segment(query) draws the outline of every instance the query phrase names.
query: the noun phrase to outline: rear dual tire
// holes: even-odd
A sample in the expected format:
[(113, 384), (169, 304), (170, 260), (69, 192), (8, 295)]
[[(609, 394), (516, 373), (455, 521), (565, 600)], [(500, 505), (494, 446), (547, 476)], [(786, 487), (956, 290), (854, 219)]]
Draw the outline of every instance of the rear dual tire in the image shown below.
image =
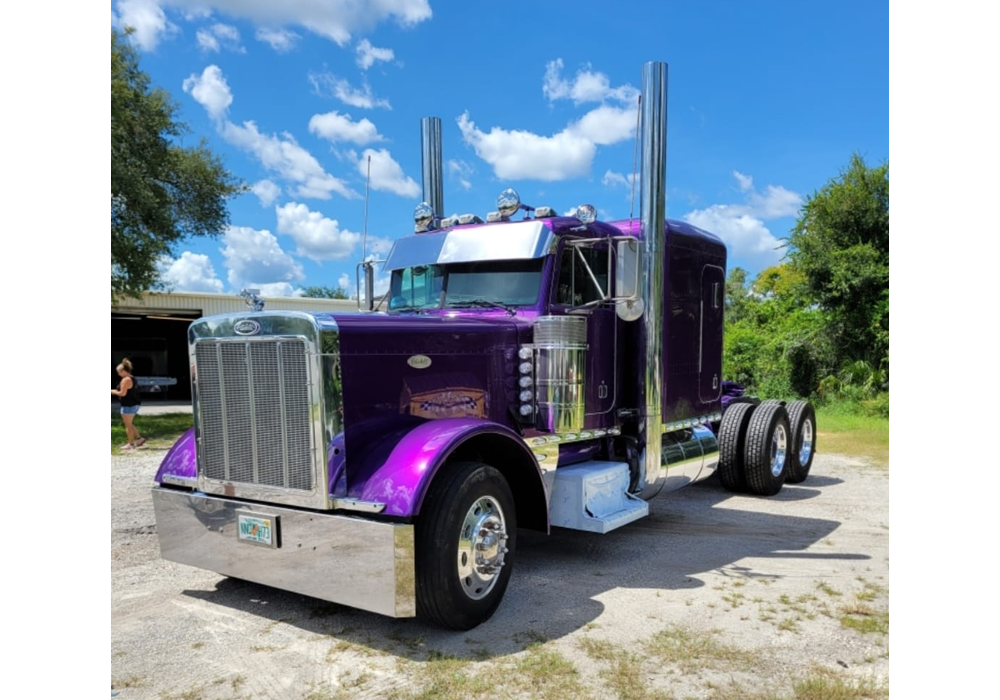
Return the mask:
[(744, 470), (748, 490), (757, 495), (774, 495), (780, 491), (787, 477), (788, 471), (788, 460), (791, 442), (791, 431), (786, 410), (779, 402), (761, 404), (753, 412), (748, 423), (744, 455)]
[(793, 401), (786, 406), (791, 430), (791, 452), (789, 456), (787, 483), (802, 483), (808, 476), (815, 453), (816, 439), (816, 421), (815, 410), (808, 401)]

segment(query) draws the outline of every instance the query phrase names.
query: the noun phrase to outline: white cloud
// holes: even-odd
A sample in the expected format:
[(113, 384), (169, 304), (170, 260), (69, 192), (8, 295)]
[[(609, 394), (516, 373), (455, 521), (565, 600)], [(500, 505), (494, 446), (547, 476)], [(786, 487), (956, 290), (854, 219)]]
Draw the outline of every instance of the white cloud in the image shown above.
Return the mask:
[(738, 171), (734, 170), (732, 174), (737, 180), (740, 191), (747, 191), (753, 189), (753, 177), (744, 174)]
[[(266, 294), (265, 290), (271, 284), (297, 282), (305, 278), (301, 264), (283, 250), (275, 236), (267, 230), (258, 230), (248, 227), (229, 226), (224, 236), (225, 247), (222, 251), (228, 270), (228, 281), (232, 288), (237, 290), (247, 287), (259, 288)], [(291, 294), (290, 284), (286, 293)]]
[(301, 197), (330, 199), (332, 191), (348, 199), (360, 197), (344, 181), (329, 174), (309, 151), (299, 145), (290, 133), (284, 131), (281, 135), (261, 133), (253, 120), (244, 121), (242, 125), (238, 125), (224, 118), (233, 99), (231, 91), (220, 69), (215, 64), (206, 68), (200, 77), (193, 74), (184, 81), (183, 89), (201, 103), (216, 122), (219, 132), (226, 141), (253, 154), (265, 168), (286, 180), (296, 183), (295, 194)]
[(349, 276), (344, 272), (338, 279), (338, 286), (345, 290), (349, 289), (350, 284), (350, 280)]
[(560, 99), (572, 99), (575, 104), (587, 102), (602, 102), (606, 100), (614, 100), (629, 105), (636, 105), (639, 95), (639, 90), (628, 83), (617, 87), (611, 87), (609, 78), (604, 73), (592, 71), (589, 64), (583, 69), (579, 70), (571, 82), (562, 77), (563, 62), (560, 57), (547, 64), (543, 82), (543, 93), (551, 102)]
[(394, 51), (390, 48), (382, 48), (373, 46), (368, 39), (363, 39), (356, 45), (356, 64), (363, 70), (368, 70), (375, 62), (388, 62), (394, 59)]
[(259, 198), (262, 207), (269, 207), (280, 194), (281, 190), (279, 186), (269, 179), (265, 179), (256, 183), (251, 187), (251, 191)]
[(472, 146), (478, 156), (492, 166), (495, 174), (500, 180), (519, 179), (530, 179), (548, 181), (562, 180), (588, 175), (596, 150), (596, 143), (568, 128), (552, 136), (541, 136), (524, 130), (508, 130), (493, 126), (489, 133), (481, 131), (469, 117), (468, 112), (464, 112), (457, 121), (465, 142)]
[(472, 184), (469, 178), (473, 172), (472, 166), (462, 160), (448, 159), (447, 166), (449, 176), (455, 178), (463, 189), (468, 190), (472, 189)]
[(603, 105), (587, 113), (578, 121), (568, 126), (567, 131), (579, 135), (597, 145), (610, 145), (630, 138), (633, 134), (636, 124), (636, 111), (632, 109), (624, 109)]
[(228, 50), (240, 53), (246, 53), (240, 42), (240, 36), (238, 30), (233, 26), (220, 23), (216, 24), (200, 29), (196, 32), (196, 38), (200, 47), (205, 51), (219, 52), (224, 48)]
[(297, 245), (297, 254), (319, 261), (330, 259), (341, 259), (350, 255), (361, 242), (362, 235), (345, 229), (341, 229), (337, 220), (327, 218), (318, 212), (310, 211), (306, 205), (299, 203), (290, 203), (276, 208), (278, 232), (292, 237)]
[(271, 0), (120, 0), (117, 4), (122, 23), (135, 26), (142, 31), (140, 40), (144, 49), (153, 50), (160, 36), (173, 27), (166, 20), (162, 7), (178, 8), (184, 15), (203, 16), (212, 9), (234, 18), (249, 20), (260, 26), (277, 30), (287, 25), (297, 25), (344, 46), (350, 42), (354, 33), (371, 30), (382, 21), (393, 20), (405, 27), (411, 27), (433, 17), (428, 0), (374, 0), (368, 3), (355, 0), (285, 0), (278, 2)]
[(368, 257), (379, 256), (388, 253), (392, 248), (394, 241), (392, 240), (380, 237), (369, 236), (367, 240), (367, 252), (369, 253)]
[(207, 255), (184, 251), (179, 258), (174, 259), (169, 256), (164, 256), (159, 259), (157, 266), (161, 279), (172, 289), (176, 291), (207, 292), (221, 293), (223, 289), (223, 283), (217, 276), (213, 264)]
[(166, 19), (166, 15), (157, 0), (119, 0), (116, 4), (118, 12), (112, 14), (112, 25), (121, 30), (128, 26), (136, 29), (131, 38), (132, 43), (146, 51), (154, 51), (161, 39), (177, 32), (178, 28)]
[(358, 172), (363, 176), (367, 176), (367, 158), (371, 156), (371, 187), (376, 190), (391, 192), (400, 196), (413, 198), (419, 196), (421, 191), (420, 186), (411, 178), (405, 175), (401, 167), (391, 156), (390, 152), (385, 149), (376, 150), (367, 148), (358, 159), (357, 166)]
[(781, 186), (768, 185), (763, 195), (753, 188), (753, 177), (733, 170), (739, 189), (745, 193), (745, 202), (741, 204), (718, 204), (702, 209), (692, 211), (682, 217), (688, 222), (716, 234), (725, 241), (731, 254), (749, 259), (762, 267), (778, 262), (783, 254), (783, 242), (774, 236), (764, 222), (768, 220), (794, 215), (804, 202), (801, 196)]
[(750, 198), (750, 205), (765, 219), (778, 218), (797, 215), (804, 201), (800, 195), (781, 186), (768, 185), (764, 195), (754, 192)]
[(210, 65), (204, 69), (201, 75), (191, 74), (183, 83), (183, 91), (191, 94), (194, 99), (204, 107), (212, 119), (218, 121), (225, 116), (233, 100), (233, 96), (226, 80), (219, 67), (215, 65)]
[(322, 96), (332, 96), (348, 105), (365, 109), (382, 108), (391, 110), (391, 105), (387, 99), (374, 97), (370, 85), (365, 81), (360, 89), (352, 86), (349, 81), (327, 72), (322, 73), (310, 73), (308, 78), (316, 93)]
[(221, 133), (227, 141), (254, 154), (264, 167), (285, 179), (298, 184), (294, 192), (301, 197), (329, 199), (332, 191), (348, 199), (360, 197), (344, 181), (327, 173), (312, 154), (298, 144), (292, 135), (286, 132), (282, 136), (262, 134), (253, 121), (246, 121), (240, 126), (227, 121), (221, 126)]
[(729, 254), (752, 259), (762, 266), (777, 263), (783, 254), (779, 249), (782, 244), (770, 231), (761, 219), (744, 212), (742, 208), (724, 204), (712, 206), (701, 210), (695, 210), (684, 215), (684, 220), (719, 236), (727, 245)]
[(275, 283), (270, 283), (254, 284), (253, 287), (258, 289), (259, 297), (301, 297), (304, 291), (300, 288), (294, 288), (289, 282), (277, 282)]
[(254, 37), (259, 41), (269, 44), (273, 50), (279, 53), (286, 53), (292, 50), (300, 37), (297, 33), (283, 28), (274, 29), (264, 28), (258, 28)]
[[(553, 181), (588, 175), (598, 145), (611, 145), (630, 138), (635, 132), (637, 112), (634, 104), (639, 92), (629, 84), (612, 88), (606, 75), (587, 68), (579, 71), (571, 82), (561, 76), (563, 63), (560, 58), (548, 63), (543, 81), (543, 92), (549, 100), (572, 99), (574, 103), (603, 102), (551, 137), (523, 130), (508, 130), (494, 125), (488, 133), (478, 129), (466, 110), (457, 120), (465, 142), (474, 148), (478, 156), (491, 165), (496, 176), (501, 179), (528, 179)], [(603, 104), (607, 100), (619, 101), (623, 106)]]
[(339, 141), (349, 141), (360, 145), (364, 145), (385, 140), (377, 131), (376, 126), (366, 117), (354, 123), (349, 114), (341, 114), (335, 110), (325, 114), (314, 114), (309, 121), (309, 131), (335, 143)]
[(612, 171), (609, 168), (602, 177), (602, 184), (607, 187), (615, 187), (620, 186), (631, 189), (633, 181), (638, 178), (632, 173), (624, 174)]

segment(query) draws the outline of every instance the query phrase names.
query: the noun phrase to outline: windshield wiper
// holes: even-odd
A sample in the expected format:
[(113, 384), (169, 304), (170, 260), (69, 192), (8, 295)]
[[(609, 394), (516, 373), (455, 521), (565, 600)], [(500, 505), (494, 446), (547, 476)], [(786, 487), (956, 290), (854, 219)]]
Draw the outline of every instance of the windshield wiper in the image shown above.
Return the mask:
[(420, 312), (426, 310), (425, 307), (417, 307), (410, 305), (402, 305), (391, 308), (390, 311), (405, 311)]
[(484, 299), (475, 299), (471, 300), (465, 300), (447, 305), (449, 308), (460, 308), (470, 306), (475, 306), (499, 308), (504, 310), (512, 316), (516, 316), (516, 311), (513, 306), (500, 302), (492, 301)]

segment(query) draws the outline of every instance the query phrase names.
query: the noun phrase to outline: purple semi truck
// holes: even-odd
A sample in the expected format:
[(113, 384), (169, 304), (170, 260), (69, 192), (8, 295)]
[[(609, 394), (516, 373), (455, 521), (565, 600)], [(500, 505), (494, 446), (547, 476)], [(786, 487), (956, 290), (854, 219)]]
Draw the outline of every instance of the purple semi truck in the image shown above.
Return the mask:
[(382, 268), (392, 274), (384, 311), (373, 310), (374, 263), (363, 264), (368, 313), (339, 315), (260, 310), (202, 318), (190, 325), (189, 341), (195, 426), (172, 447), (157, 473), (152, 493), (161, 553), (168, 560), (399, 618), (417, 615), (451, 628), (470, 629), (490, 617), (501, 602), (516, 560), (518, 527), (548, 532), (552, 526), (604, 533), (648, 515), (648, 499), (718, 473), (727, 489), (766, 495), (807, 477), (815, 450), (815, 412), (807, 402), (756, 401), (722, 378), (726, 246), (716, 236), (665, 216), (666, 63), (645, 64), (642, 78), (640, 220), (598, 222), (593, 206), (581, 205), (571, 217), (524, 205), (513, 190), (504, 190), (486, 223), (474, 214), (443, 220), (440, 120), (422, 120), (424, 202), (416, 208), (416, 233), (397, 240)]

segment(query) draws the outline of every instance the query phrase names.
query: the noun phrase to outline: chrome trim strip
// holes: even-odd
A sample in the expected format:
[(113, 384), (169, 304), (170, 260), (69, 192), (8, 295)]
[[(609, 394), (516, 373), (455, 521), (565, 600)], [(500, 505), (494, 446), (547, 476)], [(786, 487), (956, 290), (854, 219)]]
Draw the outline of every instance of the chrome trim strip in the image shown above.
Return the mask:
[[(256, 414), (254, 396), (254, 385), (252, 353), (250, 345), (246, 344), (244, 347), (244, 356), (248, 378), (248, 399), (251, 425), (256, 425)], [(254, 435), (251, 444), (251, 451), (253, 467), (252, 471), (254, 483), (260, 483), (257, 439)], [(283, 482), (285, 486), (288, 486), (288, 480), (286, 477)], [(282, 401), (282, 408), (285, 403)], [(284, 433), (284, 424), (282, 427)]]
[(354, 498), (331, 498), (332, 508), (370, 513), (380, 513), (385, 510), (386, 504), (382, 502), (370, 501), (366, 501)]
[(185, 477), (172, 474), (164, 474), (161, 478), (163, 483), (194, 489), (197, 487), (197, 478)]
[[(353, 516), (294, 509), (268, 504), (254, 504), (197, 493), (154, 487), (152, 497), (161, 552), (164, 559), (353, 607), (395, 617), (415, 616), (415, 557), (413, 525), (375, 521)], [(240, 509), (278, 518), (277, 547), (271, 548), (248, 545), (237, 540), (237, 514)]]
[[(229, 434), (226, 415), (226, 411), (222, 411), (221, 416), (223, 428), (224, 470), (226, 480), (230, 479), (230, 471), (229, 448), (228, 442)], [(221, 370), (223, 364), (221, 350), (221, 345), (216, 345), (217, 366), (220, 368), (219, 373), (219, 381), (220, 399), (222, 406), (226, 406), (226, 401), (224, 377)], [(201, 468), (199, 463), (199, 475), (201, 472)]]
[[(281, 400), (281, 405), (280, 410), (282, 423), (281, 428), (283, 471), (283, 482), (287, 485), (290, 480), (290, 467), (288, 458), (287, 429), (287, 423), (285, 402)], [(280, 396), (285, 396), (284, 377), (284, 373), (279, 371), (278, 375), (279, 391)], [(280, 340), (277, 343), (276, 353), (279, 366), (282, 366), (282, 344)]]

